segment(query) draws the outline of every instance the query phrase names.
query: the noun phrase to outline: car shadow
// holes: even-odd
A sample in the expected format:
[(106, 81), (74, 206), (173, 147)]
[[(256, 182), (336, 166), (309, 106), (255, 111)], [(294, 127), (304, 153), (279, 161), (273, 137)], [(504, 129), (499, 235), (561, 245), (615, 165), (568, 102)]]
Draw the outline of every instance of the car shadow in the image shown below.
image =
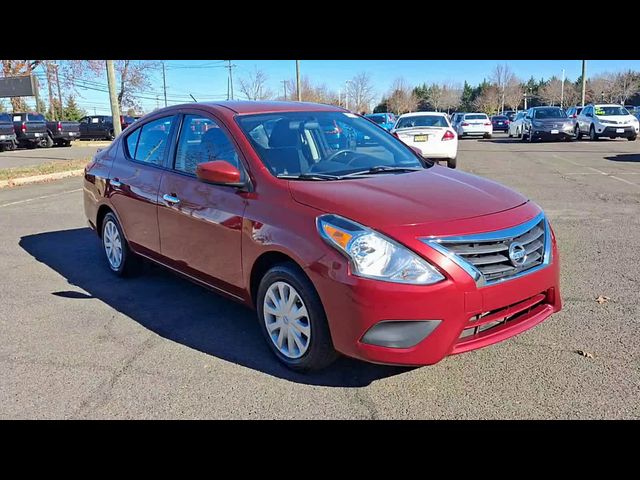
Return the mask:
[(40, 293), (82, 301), (88, 298), (97, 298), (160, 336), (207, 354), (293, 382), (312, 385), (338, 387), (363, 387), (375, 380), (407, 372), (411, 368), (374, 365), (343, 357), (321, 372), (302, 374), (290, 371), (278, 361), (269, 349), (256, 322), (256, 315), (251, 309), (215, 294), (172, 273), (161, 267), (146, 262), (140, 274), (132, 278), (121, 279), (113, 275), (107, 266), (97, 237), (88, 227), (23, 236), (18, 244), (36, 259), (66, 278), (69, 284), (82, 288), (86, 293), (71, 290)]
[(640, 154), (636, 153), (631, 153), (629, 154), (619, 154), (611, 156), (604, 157), (604, 159), (617, 162), (640, 162)]

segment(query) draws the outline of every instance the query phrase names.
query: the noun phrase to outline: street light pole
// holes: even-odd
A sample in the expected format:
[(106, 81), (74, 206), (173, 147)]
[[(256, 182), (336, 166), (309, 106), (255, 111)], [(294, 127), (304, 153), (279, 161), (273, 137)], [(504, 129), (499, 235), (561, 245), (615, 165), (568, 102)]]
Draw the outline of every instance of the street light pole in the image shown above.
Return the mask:
[(301, 91), (300, 70), (300, 61), (296, 59), (296, 75), (297, 95), (297, 101), (301, 102)]
[(164, 99), (164, 106), (167, 107), (167, 100), (166, 81), (165, 67), (165, 63), (163, 60), (162, 64), (162, 68), (163, 68), (162, 72), (163, 76), (163, 81)]
[(351, 82), (351, 80), (346, 80), (345, 83), (345, 107), (348, 111), (349, 109), (349, 87), (348, 87)]
[(585, 102), (586, 80), (586, 60), (582, 60), (582, 85), (581, 100), (581, 104), (584, 108)]

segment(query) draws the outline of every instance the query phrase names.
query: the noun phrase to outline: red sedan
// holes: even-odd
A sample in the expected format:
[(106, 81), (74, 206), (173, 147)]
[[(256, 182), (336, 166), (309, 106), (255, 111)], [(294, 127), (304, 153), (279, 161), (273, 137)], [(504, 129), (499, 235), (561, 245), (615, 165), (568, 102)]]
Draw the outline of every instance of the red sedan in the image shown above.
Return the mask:
[[(430, 365), (449, 355), (491, 345), (532, 327), (561, 309), (558, 254), (554, 234), (541, 208), (523, 196), (490, 180), (435, 165), (374, 124), (341, 108), (307, 103), (267, 102), (224, 102), (172, 106), (146, 115), (95, 156), (84, 172), (84, 202), (87, 219), (100, 237), (109, 268), (118, 275), (132, 274), (142, 257), (162, 265), (202, 285), (256, 309), (261, 330), (274, 354), (290, 368), (303, 371), (324, 368), (340, 353), (370, 362), (407, 365)], [(340, 148), (330, 142), (323, 126), (329, 122), (369, 140)]]

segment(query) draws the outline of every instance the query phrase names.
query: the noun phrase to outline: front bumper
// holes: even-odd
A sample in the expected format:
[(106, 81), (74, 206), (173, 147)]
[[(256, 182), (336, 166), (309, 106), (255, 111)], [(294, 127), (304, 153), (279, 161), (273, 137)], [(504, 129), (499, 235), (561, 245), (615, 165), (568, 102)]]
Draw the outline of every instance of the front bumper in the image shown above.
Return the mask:
[(618, 127), (614, 126), (607, 126), (601, 130), (596, 128), (597, 134), (604, 137), (617, 138), (630, 138), (634, 137), (638, 135), (638, 131), (635, 127), (631, 126)]
[[(329, 254), (306, 270), (317, 289), (325, 308), (335, 349), (348, 356), (375, 363), (419, 366), (437, 363), (446, 356), (484, 347), (516, 335), (534, 326), (562, 308), (559, 287), (559, 260), (557, 247), (552, 234), (552, 260), (549, 265), (527, 275), (487, 286), (477, 287), (471, 276), (442, 254), (428, 247), (420, 253), (445, 274), (446, 280), (431, 286), (404, 285), (365, 279), (349, 274), (346, 260), (337, 252)], [(408, 348), (384, 347), (363, 342), (363, 338), (370, 329), (381, 322), (398, 321), (430, 321), (439, 321), (437, 325), (422, 341)], [(482, 331), (469, 332), (470, 326), (496, 319), (512, 318), (504, 324)]]
[(556, 133), (552, 133), (551, 129), (534, 129), (533, 134), (534, 138), (539, 138), (547, 140), (555, 140), (573, 138), (574, 134), (573, 130), (553, 129)]

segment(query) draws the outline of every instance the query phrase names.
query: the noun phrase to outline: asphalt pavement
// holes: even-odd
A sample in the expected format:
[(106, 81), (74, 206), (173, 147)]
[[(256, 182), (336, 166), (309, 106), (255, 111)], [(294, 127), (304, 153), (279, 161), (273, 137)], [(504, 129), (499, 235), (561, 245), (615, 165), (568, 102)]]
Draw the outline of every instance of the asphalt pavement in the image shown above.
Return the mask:
[(408, 369), (373, 365), (343, 358), (323, 372), (311, 375), (295, 374), (280, 366), (262, 339), (253, 312), (156, 267), (148, 265), (140, 276), (126, 280), (115, 278), (107, 267), (96, 236), (85, 225), (80, 178), (0, 190), (0, 409), (0, 418), (116, 418), (419, 419), (542, 419), (640, 418), (640, 272), (637, 258), (640, 241), (640, 142), (614, 141), (522, 144), (498, 133), (493, 139), (460, 140), (458, 168), (496, 180), (520, 191), (545, 208), (558, 237), (562, 263), (562, 292), (565, 309), (531, 330), (499, 344), (446, 359), (434, 366)]
[(0, 169), (8, 168), (33, 166), (52, 161), (82, 159), (90, 156), (96, 153), (99, 148), (104, 148), (109, 145), (109, 142), (95, 141), (74, 141), (70, 147), (57, 147), (47, 148), (25, 149), (21, 148), (17, 150), (0, 152)]

